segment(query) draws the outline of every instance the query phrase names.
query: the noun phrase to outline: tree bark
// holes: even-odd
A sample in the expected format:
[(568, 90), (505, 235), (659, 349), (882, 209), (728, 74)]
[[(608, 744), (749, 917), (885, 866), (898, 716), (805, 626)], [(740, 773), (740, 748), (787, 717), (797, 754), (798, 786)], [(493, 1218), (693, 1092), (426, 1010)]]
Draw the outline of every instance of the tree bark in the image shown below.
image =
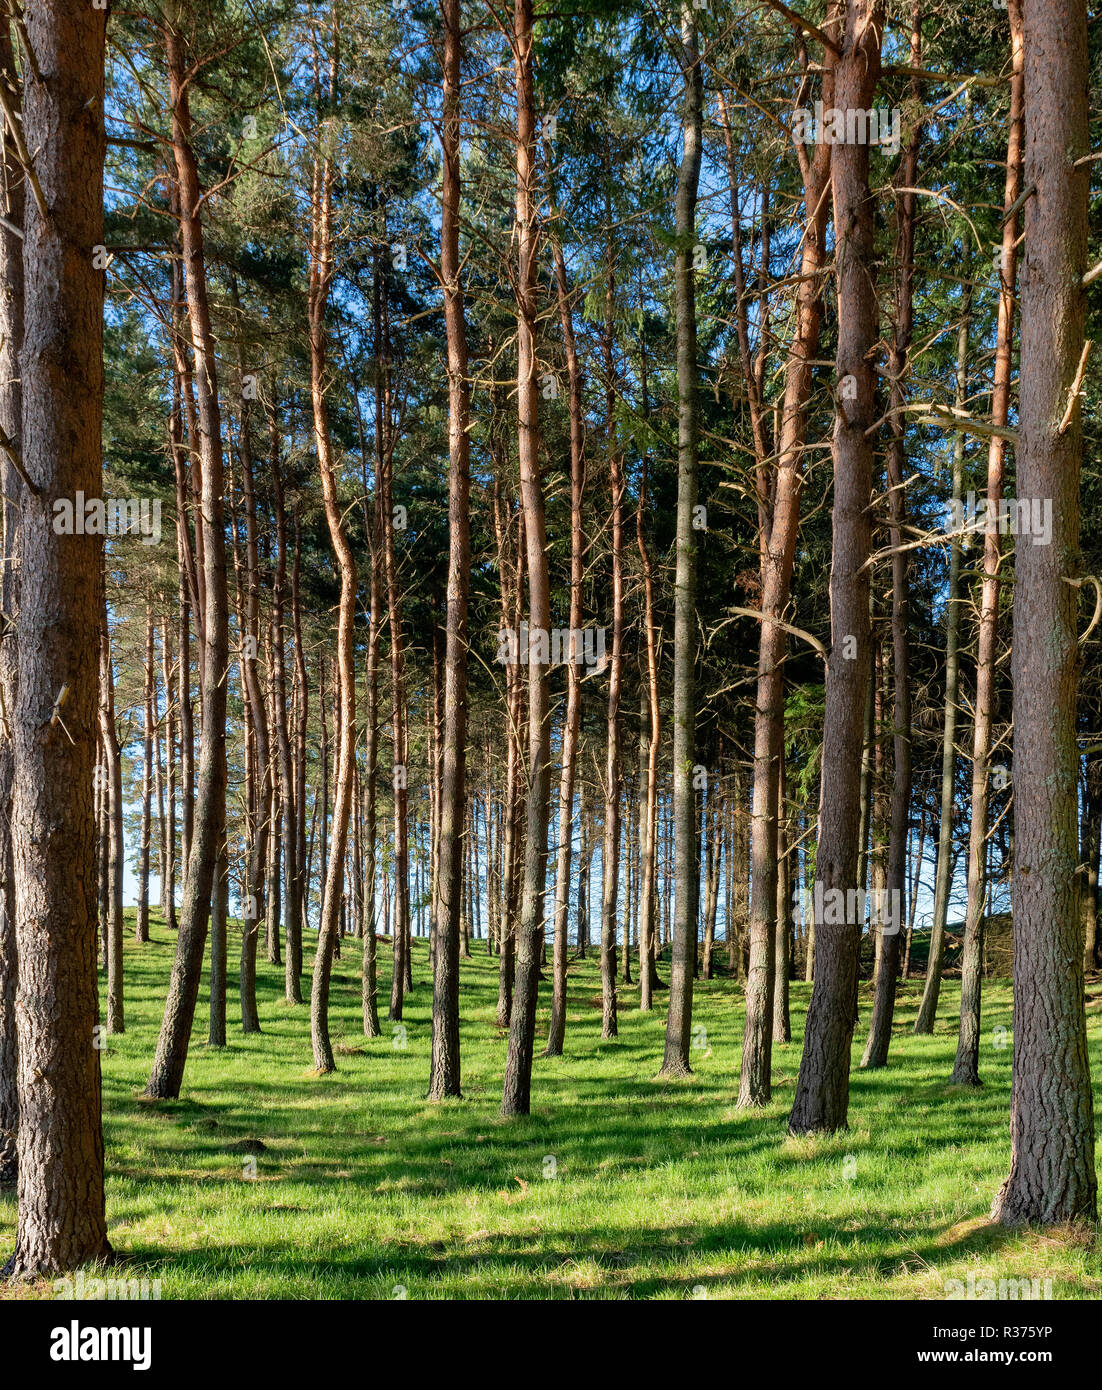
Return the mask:
[(103, 243), (105, 11), (44, 0), (26, 11), (26, 32), (43, 78), (26, 86), (22, 125), (48, 215), (28, 196), (24, 216), (25, 317), (20, 356), (23, 467), (33, 486), (21, 492), (22, 566), (16, 635), (17, 697), (9, 716), (14, 756), (12, 830), (16, 892), (17, 997), (19, 1222), (15, 1250), (4, 1272), (27, 1277), (65, 1270), (111, 1255), (106, 1233), (95, 961), (96, 885), (92, 785), (97, 719), (97, 677), (102, 627), (102, 539), (54, 532), (54, 502), (101, 495), (102, 351), (103, 275), (93, 264), (93, 248)]
[(1085, 1021), (1078, 893), (1076, 690), (1080, 659), (1077, 635), (1078, 589), (1071, 584), (1079, 567), (1079, 487), (1082, 446), (1080, 407), (1071, 395), (1084, 341), (1085, 297), (1081, 282), (1087, 266), (1089, 148), (1087, 12), (1084, 0), (1024, 0), (1024, 89), (1027, 94), (1024, 183), (1037, 191), (1026, 203), (1017, 478), (1020, 498), (1052, 499), (1051, 544), (1020, 543), (1016, 554), (1013, 643), (1015, 856), (1014, 893), (1014, 1026), (1010, 1172), (994, 1203), (994, 1218), (1006, 1226), (1097, 1218), (1093, 1109)]
[(187, 280), (187, 303), (195, 357), (202, 477), (201, 524), (205, 593), (200, 760), (194, 834), (183, 891), (177, 946), (161, 1030), (147, 1094), (155, 1098), (177, 1098), (182, 1082), (198, 991), (219, 851), (225, 834), (228, 627), (223, 486), (223, 461), (215, 343), (208, 304), (198, 174), (192, 145), (187, 48), (176, 17), (165, 28), (172, 113), (172, 138), (180, 200), (182, 248)]
[(436, 923), (429, 1100), (461, 1095), (459, 1016), (459, 925), (463, 870), (466, 776), (468, 601), (471, 568), (469, 504), (470, 477), (469, 393), (467, 348), (463, 293), (460, 281), (459, 227), (461, 196), (461, 122), (462, 24), (461, 0), (441, 0), (444, 29), (442, 150), (443, 154), (443, 189), (441, 239), (441, 263), (447, 343), (449, 408), (449, 548), (443, 749), (439, 812), (439, 914)]
[[(878, 340), (878, 307), (875, 282), (873, 201), (868, 182), (869, 148), (861, 142), (834, 146), (832, 164), (838, 310), (836, 410), (833, 443), (834, 465), (833, 538), (831, 581), (831, 649), (827, 665), (816, 886), (828, 892), (840, 891), (844, 901), (857, 886), (860, 767), (853, 753), (862, 744), (866, 689), (870, 676), (869, 557), (873, 446), (867, 432), (876, 419), (873, 350)], [(816, 965), (798, 1084), (789, 1123), (791, 1132), (835, 1131), (846, 1126), (860, 924), (827, 922), (815, 911)], [(879, 74), (884, 11), (881, 0), (855, 0), (847, 9), (842, 51), (835, 68), (834, 108), (844, 111), (871, 109)]]
[[(931, 1034), (934, 1028), (941, 985), (948, 906), (952, 883), (953, 853), (953, 821), (956, 757), (956, 736), (959, 690), (959, 656), (961, 560), (961, 539), (955, 536), (951, 542), (946, 609), (946, 652), (939, 823), (934, 896), (927, 969), (921, 1003), (914, 1027), (915, 1035)], [(956, 404), (959, 409), (965, 409), (968, 383), (968, 348), (971, 313), (971, 287), (965, 285), (958, 334), (956, 388)], [(954, 440), (952, 491), (954, 514), (961, 501), (963, 487), (964, 435), (958, 431)], [(970, 278), (970, 256), (965, 255), (964, 278)]]
[[(962, 959), (960, 1027), (952, 1083), (978, 1087), (984, 922), (987, 905), (988, 802), (993, 719), (994, 715), (1001, 548), (997, 524), (989, 523), (984, 536), (983, 577), (981, 589), (973, 731), (972, 784), (967, 887), (967, 911)], [(1008, 0), (1012, 58), (1010, 121), (1004, 203), (1006, 213), (1000, 259), (1000, 285), (991, 422), (1000, 427), (1008, 423), (1013, 366), (1013, 337), (1018, 221), (1014, 209), (1021, 188), (1024, 109), (1024, 60), (1021, 0)], [(997, 511), (1004, 492), (1005, 438), (992, 436), (988, 452), (987, 483), (988, 508)]]
[(699, 894), (699, 872), (693, 772), (696, 728), (696, 510), (698, 487), (698, 380), (694, 260), (695, 218), (702, 152), (703, 78), (693, 9), (683, 0), (681, 11), (681, 42), (678, 57), (685, 86), (682, 115), (683, 148), (676, 193), (676, 251), (674, 291), (677, 347), (678, 425), (678, 460), (673, 685), (673, 811), (676, 899), (669, 1001), (662, 1075), (676, 1077), (691, 1073), (689, 1062)]
[[(529, 597), (529, 631), (549, 641), (550, 597), (542, 479), (540, 473), (539, 390), (535, 344), (537, 316), (537, 203), (534, 172), (535, 118), (533, 75), (533, 0), (515, 0), (512, 37), (517, 105), (516, 129), (517, 347), (518, 448), (521, 499), (524, 516)], [(521, 904), (517, 927), (516, 983), (511, 1017), (502, 1106), (503, 1116), (528, 1115), (543, 931), (543, 901), (550, 794), (550, 695), (548, 666), (528, 656), (528, 779), (527, 824)]]
[[(0, 453), (0, 550), (6, 561), (0, 570), (0, 831), (0, 1185), (15, 1181), (17, 1174), (18, 1120), (18, 1061), (16, 999), (18, 969), (16, 911), (12, 833), (13, 753), (11, 722), (17, 703), (16, 637), (18, 610), (18, 578), (21, 556), (20, 510), (22, 482), (9, 456)], [(24, 180), (10, 132), (5, 130), (0, 156), (0, 196), (7, 225), (0, 225), (0, 429), (16, 455), (21, 457), (22, 407), (19, 355), (23, 339), (24, 295), (22, 230), (24, 221)], [(14, 61), (10, 22), (0, 20), (0, 81), (8, 82), (13, 108), (19, 105), (20, 84)]]
[[(906, 523), (904, 406), (906, 401), (905, 378), (913, 329), (915, 194), (905, 191), (897, 195), (895, 322), (888, 364), (891, 377), (891, 435), (887, 466), (890, 542), (892, 549), (892, 599), (893, 771), (886, 884), (889, 905), (899, 904), (897, 914), (881, 912), (881, 928), (872, 1017), (862, 1067), (873, 1069), (886, 1065), (894, 1017), (903, 919), (907, 898), (907, 849), (910, 832), (911, 772), (911, 686), (908, 617), (908, 552), (903, 548)], [(904, 190), (916, 187), (922, 127), (918, 122), (903, 154), (900, 176)], [(912, 13), (910, 67), (921, 67), (921, 0), (916, 0)], [(915, 83), (913, 93), (917, 104), (919, 96)]]

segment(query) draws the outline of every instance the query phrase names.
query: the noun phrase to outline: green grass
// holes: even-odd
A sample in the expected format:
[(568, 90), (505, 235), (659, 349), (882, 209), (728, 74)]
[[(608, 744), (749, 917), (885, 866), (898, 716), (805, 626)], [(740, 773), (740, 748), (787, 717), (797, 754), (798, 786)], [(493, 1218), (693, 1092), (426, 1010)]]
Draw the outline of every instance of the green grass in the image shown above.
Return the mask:
[[(433, 1106), (425, 1101), (430, 1051), (430, 992), (425, 944), (417, 941), (404, 1047), (386, 1022), (382, 1039), (364, 1040), (359, 1019), (359, 943), (347, 942), (335, 967), (331, 1023), (339, 1070), (325, 1078), (312, 1075), (307, 1010), (282, 1003), (282, 970), (260, 964), (261, 1036), (240, 1037), (231, 994), (230, 1046), (208, 1049), (205, 995), (201, 997), (181, 1101), (155, 1104), (143, 1099), (174, 942), (158, 919), (148, 947), (126, 942), (126, 1035), (112, 1038), (103, 1059), (110, 1239), (136, 1265), (126, 1276), (159, 1279), (166, 1298), (424, 1298), (715, 1298), (941, 1298), (948, 1278), (1052, 1278), (1055, 1298), (1099, 1297), (1102, 1260), (1082, 1231), (1005, 1233), (985, 1222), (991, 1199), (1008, 1166), (1011, 997), (1006, 983), (985, 986), (981, 1091), (950, 1088), (958, 989), (947, 981), (936, 1035), (918, 1040), (910, 1035), (921, 982), (902, 986), (890, 1067), (872, 1075), (856, 1069), (869, 1011), (866, 987), (855, 1048), (849, 1132), (827, 1139), (797, 1140), (785, 1136), (809, 987), (793, 986), (794, 1043), (774, 1050), (775, 1103), (759, 1113), (734, 1108), (743, 998), (732, 979), (696, 985), (694, 1076), (674, 1084), (659, 1080), (666, 997), (649, 1017), (637, 1012), (637, 989), (623, 990), (619, 1039), (601, 1042), (598, 974), (593, 960), (571, 965), (566, 1057), (534, 1062), (532, 1116), (507, 1122), (498, 1115), (506, 1038), (495, 1026), (496, 965), (476, 942), (474, 959), (462, 963), (463, 1100)], [(16, 1212), (12, 1191), (0, 1192), (0, 1260), (12, 1249)], [(1087, 1010), (1096, 1071), (1102, 1036), (1097, 1010)], [(253, 1180), (240, 1145), (262, 1140)], [(538, 1033), (546, 1033), (550, 991), (542, 991)], [(380, 998), (387, 998), (389, 969), (384, 951)], [(20, 1297), (50, 1292), (44, 1284), (17, 1291)]]

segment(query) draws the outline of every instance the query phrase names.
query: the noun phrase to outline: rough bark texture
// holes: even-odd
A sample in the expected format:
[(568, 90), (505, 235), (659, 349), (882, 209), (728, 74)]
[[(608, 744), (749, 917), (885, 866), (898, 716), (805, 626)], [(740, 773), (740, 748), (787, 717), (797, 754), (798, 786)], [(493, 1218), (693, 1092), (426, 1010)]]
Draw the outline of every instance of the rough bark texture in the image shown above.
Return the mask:
[(1035, 546), (1019, 536), (1015, 567), (1013, 673), (1015, 701), (1013, 788), (1015, 805), (1014, 948), (1014, 1026), (1010, 1172), (995, 1201), (994, 1217), (1006, 1225), (1097, 1217), (1093, 1110), (1086, 1036), (1076, 868), (1078, 864), (1076, 696), (1080, 659), (1077, 637), (1078, 589), (1071, 584), (1079, 568), (1079, 486), (1082, 440), (1079, 404), (1069, 402), (1084, 339), (1085, 296), (1080, 282), (1087, 266), (1088, 166), (1073, 167), (1089, 153), (1087, 86), (1087, 18), (1085, 0), (1025, 0), (1023, 7), (1026, 110), (1025, 183), (1037, 191), (1027, 202), (1021, 312), (1020, 440), (1017, 452), (1018, 496), (1052, 501), (1052, 544)]
[(13, 833), (18, 957), (19, 1223), (9, 1274), (32, 1275), (64, 1270), (111, 1254), (106, 1234), (95, 962), (96, 884), (92, 779), (96, 745), (98, 664), (102, 614), (102, 540), (93, 536), (58, 536), (52, 527), (55, 500), (100, 496), (101, 470), (103, 272), (93, 266), (93, 248), (103, 241), (105, 12), (92, 7), (45, 0), (26, 11), (27, 29), (42, 77), (26, 90), (23, 125), (48, 212), (43, 216), (34, 198), (25, 200), (25, 320), (21, 356), (23, 465), (36, 490), (23, 489), (21, 517), (23, 552), (36, 558), (22, 573), (16, 644), (18, 691), (11, 719), (14, 757)]
[[(893, 767), (886, 883), (890, 903), (898, 902), (900, 911), (893, 920), (881, 920), (872, 1016), (862, 1067), (873, 1069), (886, 1065), (891, 1040), (899, 967), (903, 914), (907, 898), (907, 848), (910, 834), (911, 772), (911, 686), (908, 617), (908, 551), (904, 548), (907, 511), (905, 489), (905, 381), (914, 320), (913, 303), (916, 194), (901, 191), (897, 196), (895, 321), (888, 363), (891, 379), (891, 435), (887, 464), (889, 535), (892, 548), (892, 603)], [(903, 154), (899, 178), (904, 190), (916, 187), (922, 126), (919, 122)], [(921, 65), (921, 3), (913, 5), (909, 64), (916, 69)]]
[[(17, 978), (16, 915), (11, 817), (14, 770), (10, 720), (17, 701), (17, 673), (15, 623), (18, 611), (18, 573), (21, 548), (19, 518), (22, 483), (8, 455), (0, 453), (0, 552), (6, 561), (0, 569), (0, 839), (0, 1184), (16, 1180), (18, 1119), (16, 994)], [(9, 226), (0, 225), (0, 429), (15, 454), (20, 454), (22, 434), (22, 399), (19, 358), (23, 337), (23, 245), (17, 229), (22, 229), (24, 214), (24, 183), (10, 134), (5, 128), (0, 166), (0, 201)], [(18, 92), (9, 21), (0, 21), (0, 78)]]

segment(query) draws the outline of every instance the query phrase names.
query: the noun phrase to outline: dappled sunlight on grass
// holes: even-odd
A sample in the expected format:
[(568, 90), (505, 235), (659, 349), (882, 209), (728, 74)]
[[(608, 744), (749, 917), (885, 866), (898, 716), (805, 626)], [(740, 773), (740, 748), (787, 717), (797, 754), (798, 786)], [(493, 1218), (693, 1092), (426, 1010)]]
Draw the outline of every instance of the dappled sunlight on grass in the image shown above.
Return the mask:
[[(793, 1044), (774, 1050), (775, 1100), (760, 1112), (735, 1108), (743, 999), (733, 979), (715, 980), (696, 993), (694, 1075), (675, 1084), (656, 1077), (662, 1058), (665, 994), (654, 1014), (639, 1014), (637, 985), (623, 989), (619, 1039), (601, 1041), (596, 959), (572, 964), (565, 1057), (534, 1060), (532, 1116), (505, 1122), (498, 1113), (507, 1038), (495, 1027), (496, 966), (478, 942), (462, 965), (463, 1101), (427, 1104), (431, 995), (425, 942), (415, 942), (413, 989), (402, 1032), (384, 1021), (382, 1038), (363, 1038), (359, 1009), (359, 943), (345, 942), (334, 974), (331, 1019), (338, 1071), (324, 1078), (311, 1075), (308, 1008), (284, 1005), (282, 969), (260, 962), (258, 991), (263, 1034), (246, 1038), (237, 1033), (232, 997), (229, 1047), (207, 1047), (206, 996), (201, 997), (182, 1098), (155, 1104), (143, 1098), (174, 943), (156, 918), (151, 945), (126, 949), (127, 1034), (112, 1040), (103, 1060), (109, 1227), (112, 1242), (172, 1297), (939, 1298), (949, 1278), (1052, 1278), (1054, 1297), (1097, 1297), (1102, 1289), (1102, 1259), (1083, 1231), (1008, 1233), (987, 1223), (987, 1210), (1008, 1166), (1011, 998), (1005, 983), (985, 986), (981, 1089), (950, 1087), (958, 989), (946, 982), (938, 1031), (929, 1038), (910, 1035), (921, 983), (902, 986), (889, 1067), (869, 1074), (858, 1069), (870, 1007), (866, 989), (855, 1044), (849, 1131), (831, 1137), (793, 1138), (784, 1132), (799, 1062), (808, 986), (793, 984)], [(14, 1193), (0, 1193), (0, 1252), (10, 1250), (15, 1224)], [(1102, 1021), (1096, 1011), (1088, 1024), (1095, 1061), (1102, 1043)], [(546, 1034), (550, 990), (543, 990), (537, 1029)]]

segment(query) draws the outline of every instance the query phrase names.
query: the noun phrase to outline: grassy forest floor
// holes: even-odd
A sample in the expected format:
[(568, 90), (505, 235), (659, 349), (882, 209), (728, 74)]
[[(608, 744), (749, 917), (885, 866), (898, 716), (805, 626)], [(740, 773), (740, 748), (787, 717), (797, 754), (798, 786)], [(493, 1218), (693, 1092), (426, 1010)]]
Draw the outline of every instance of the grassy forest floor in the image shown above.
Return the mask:
[[(245, 1039), (236, 1031), (232, 990), (229, 1047), (207, 1047), (206, 995), (201, 996), (182, 1100), (172, 1103), (143, 1100), (173, 949), (164, 923), (154, 917), (151, 945), (126, 945), (126, 1035), (112, 1038), (103, 1059), (109, 1238), (133, 1263), (117, 1277), (160, 1279), (162, 1298), (520, 1298), (943, 1298), (947, 1278), (1051, 1278), (1055, 1298), (1099, 1297), (1102, 1292), (1102, 1255), (1081, 1232), (1002, 1232), (985, 1222), (990, 1201), (1008, 1166), (1011, 994), (1005, 982), (985, 983), (982, 1091), (947, 1086), (955, 1048), (956, 981), (946, 982), (937, 1034), (919, 1040), (910, 1035), (922, 982), (902, 985), (890, 1067), (874, 1074), (854, 1069), (848, 1133), (811, 1142), (785, 1136), (809, 986), (793, 985), (793, 1043), (774, 1052), (775, 1103), (759, 1114), (734, 1108), (743, 1002), (733, 979), (697, 982), (693, 1077), (673, 1084), (654, 1079), (662, 1058), (665, 995), (649, 1017), (637, 1013), (638, 988), (621, 988), (620, 1038), (602, 1043), (597, 959), (571, 965), (566, 1057), (535, 1060), (532, 1116), (507, 1123), (498, 1116), (506, 1040), (495, 1024), (497, 969), (480, 942), (462, 966), (463, 1101), (427, 1104), (431, 1004), (426, 943), (415, 942), (414, 990), (406, 1005), (405, 1038), (384, 1020), (382, 1038), (368, 1041), (360, 1031), (358, 942), (346, 941), (334, 974), (331, 1023), (339, 1070), (326, 1078), (312, 1075), (307, 1006), (291, 1009), (282, 1000), (282, 969), (260, 962), (258, 990), (264, 1033)], [(0, 1191), (0, 1259), (15, 1239), (15, 1192)], [(1095, 1075), (1102, 1074), (1102, 996), (1087, 1012)], [(865, 985), (853, 1065), (859, 1064), (870, 995)], [(389, 955), (380, 943), (380, 1001), (389, 996)], [(44, 1282), (0, 1296), (50, 1296)], [(539, 1036), (546, 1034), (549, 990), (539, 1013)], [(230, 935), (231, 985), (239, 936)]]

